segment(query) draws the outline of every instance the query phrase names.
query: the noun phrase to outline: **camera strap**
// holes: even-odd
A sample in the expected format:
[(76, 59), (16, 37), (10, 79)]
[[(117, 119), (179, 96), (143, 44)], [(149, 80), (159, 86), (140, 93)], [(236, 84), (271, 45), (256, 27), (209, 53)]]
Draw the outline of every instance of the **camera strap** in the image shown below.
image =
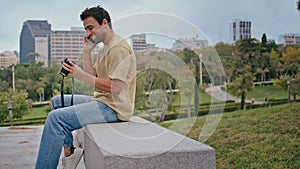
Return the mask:
[[(64, 76), (62, 76), (61, 87), (61, 103), (62, 105), (60, 106), (65, 107), (64, 102)], [(74, 98), (73, 100), (74, 96), (74, 77), (72, 77), (72, 92), (70, 106), (74, 105), (73, 104), (73, 102)]]

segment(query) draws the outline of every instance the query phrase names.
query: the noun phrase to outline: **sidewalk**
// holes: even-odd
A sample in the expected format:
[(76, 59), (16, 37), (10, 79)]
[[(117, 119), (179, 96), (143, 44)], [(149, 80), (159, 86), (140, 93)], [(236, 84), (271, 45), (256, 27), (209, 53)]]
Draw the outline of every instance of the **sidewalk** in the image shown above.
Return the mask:
[[(221, 86), (211, 86), (207, 88), (206, 88), (205, 92), (215, 98), (222, 101), (230, 100), (234, 100), (236, 102), (241, 102), (241, 99), (233, 96), (228, 93), (225, 91), (221, 90)], [(254, 100), (254, 104), (263, 104), (264, 102)], [(250, 100), (246, 100), (247, 103), (252, 103), (252, 101)]]
[[(43, 126), (27, 126), (19, 127), (21, 126), (16, 126), (11, 128), (9, 127), (0, 127), (0, 169), (32, 169), (34, 168), (38, 150), (39, 146), (40, 139), (42, 134)], [(78, 169), (85, 169), (83, 159), (83, 157), (77, 168)], [(59, 164), (58, 169), (62, 169), (61, 162), (61, 158)]]

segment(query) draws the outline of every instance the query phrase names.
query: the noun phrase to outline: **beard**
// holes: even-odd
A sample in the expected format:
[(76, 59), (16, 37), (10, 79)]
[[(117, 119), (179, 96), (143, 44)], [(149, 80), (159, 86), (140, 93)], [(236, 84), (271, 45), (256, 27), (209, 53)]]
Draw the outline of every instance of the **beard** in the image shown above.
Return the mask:
[(100, 29), (95, 32), (92, 36), (93, 39), (96, 44), (101, 43), (99, 42), (103, 42), (106, 32), (106, 28), (105, 27), (101, 27)]

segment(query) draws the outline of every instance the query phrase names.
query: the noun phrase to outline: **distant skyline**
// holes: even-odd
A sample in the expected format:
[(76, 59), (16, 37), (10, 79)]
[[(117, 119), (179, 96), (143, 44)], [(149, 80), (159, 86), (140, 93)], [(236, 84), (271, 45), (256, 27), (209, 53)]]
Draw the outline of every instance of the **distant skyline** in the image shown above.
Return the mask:
[[(78, 16), (85, 8), (97, 5), (101, 5), (111, 13), (112, 20), (116, 21), (124, 17), (136, 14), (148, 12), (152, 12), (168, 14), (181, 18), (189, 22), (201, 30), (211, 43), (214, 44), (221, 41), (226, 42), (230, 41), (229, 25), (235, 19), (246, 19), (252, 22), (252, 37), (256, 38), (260, 40), (263, 33), (266, 33), (268, 39), (273, 39), (277, 42), (280, 34), (289, 33), (300, 33), (300, 15), (296, 5), (297, 0), (218, 0), (135, 0), (130, 0), (126, 1), (118, 0), (105, 0), (101, 1), (95, 0), (53, 0), (49, 1), (43, 0), (28, 0), (24, 1), (18, 0), (1, 0), (0, 3), (1, 8), (0, 13), (2, 17), (0, 21), (1, 25), (0, 30), (0, 52), (7, 50), (15, 50), (19, 51), (19, 37), (24, 20), (48, 20), (52, 26), (52, 30), (70, 30), (71, 27), (79, 27), (83, 25)], [(145, 20), (148, 25), (151, 20)], [(181, 28), (179, 24), (177, 28)]]

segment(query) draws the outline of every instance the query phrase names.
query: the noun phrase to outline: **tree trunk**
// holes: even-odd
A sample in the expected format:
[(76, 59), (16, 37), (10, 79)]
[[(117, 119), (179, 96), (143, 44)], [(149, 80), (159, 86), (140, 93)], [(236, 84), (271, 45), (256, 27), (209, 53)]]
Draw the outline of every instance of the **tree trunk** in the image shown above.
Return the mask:
[(295, 103), (297, 101), (296, 96), (297, 95), (293, 95), (294, 101)]
[(245, 105), (245, 101), (246, 93), (244, 92), (242, 92), (241, 97), (241, 110), (243, 110)]

